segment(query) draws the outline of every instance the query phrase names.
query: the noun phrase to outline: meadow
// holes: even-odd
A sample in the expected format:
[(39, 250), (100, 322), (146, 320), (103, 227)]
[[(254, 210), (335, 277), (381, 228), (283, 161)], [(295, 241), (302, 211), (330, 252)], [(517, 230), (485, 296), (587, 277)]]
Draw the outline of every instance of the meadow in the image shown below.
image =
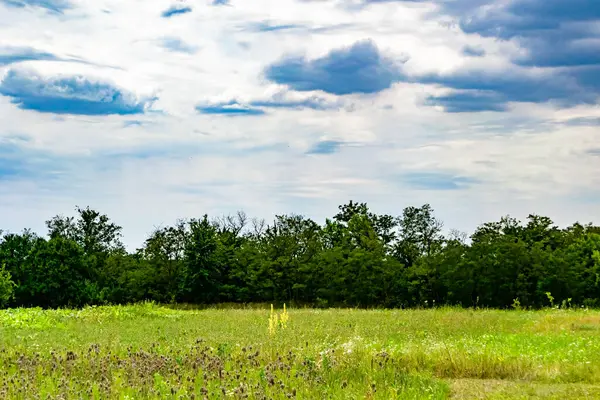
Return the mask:
[(90, 307), (77, 310), (8, 309), (0, 311), (0, 398), (7, 399), (389, 399), (587, 399), (600, 398), (600, 312), (586, 309), (548, 309), (539, 311), (444, 308), (414, 310), (292, 309), (271, 311), (267, 308), (183, 310), (146, 303), (137, 305)]

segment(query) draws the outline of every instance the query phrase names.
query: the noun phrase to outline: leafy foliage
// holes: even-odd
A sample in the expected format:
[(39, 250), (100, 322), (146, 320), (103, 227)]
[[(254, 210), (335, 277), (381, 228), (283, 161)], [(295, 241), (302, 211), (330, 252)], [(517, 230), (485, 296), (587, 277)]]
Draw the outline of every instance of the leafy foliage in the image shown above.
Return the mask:
[(12, 281), (10, 273), (6, 270), (4, 265), (0, 265), (0, 307), (4, 307), (13, 297), (14, 293), (14, 282)]
[(3, 280), (14, 284), (4, 284), (0, 305), (54, 307), (130, 303), (148, 300), (166, 303), (268, 302), (325, 306), (392, 307), (430, 306), (443, 304), (511, 308), (516, 304), (523, 308), (549, 306), (547, 292), (553, 296), (553, 304), (577, 304), (600, 307), (600, 227), (576, 223), (564, 229), (557, 227), (550, 218), (533, 214), (522, 222), (508, 216), (483, 224), (470, 236), (456, 232), (444, 236), (442, 223), (436, 218), (430, 205), (406, 207), (399, 216), (375, 214), (366, 204), (351, 201), (339, 207), (337, 214), (322, 225), (301, 215), (278, 215), (271, 224), (249, 218), (242, 212), (212, 220), (207, 216), (177, 221), (173, 226), (161, 227), (152, 232), (141, 248), (128, 254), (121, 242), (121, 227), (99, 212), (89, 208), (77, 207), (75, 217), (56, 216), (47, 221), (48, 235), (46, 239), (28, 230), (0, 235), (0, 265), (4, 265)]

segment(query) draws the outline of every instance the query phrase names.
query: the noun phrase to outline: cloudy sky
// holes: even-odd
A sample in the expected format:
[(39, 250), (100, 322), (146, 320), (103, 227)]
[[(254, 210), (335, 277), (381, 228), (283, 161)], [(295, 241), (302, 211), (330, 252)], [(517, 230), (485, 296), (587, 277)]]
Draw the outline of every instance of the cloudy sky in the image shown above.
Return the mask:
[(348, 200), (366, 201), (374, 211), (398, 215), (405, 206), (430, 203), (447, 227), (470, 232), (479, 224), (509, 214), (522, 219), (532, 212), (551, 216), (560, 226), (578, 221), (600, 223), (600, 2), (594, 0), (125, 0), (0, 0), (0, 228), (16, 232), (27, 226), (45, 234), (44, 221), (57, 214), (73, 215), (75, 205), (94, 207), (123, 226), (126, 245), (137, 247), (155, 226), (170, 224), (180, 217), (215, 216), (240, 210), (268, 220), (278, 213), (300, 213), (322, 221)]

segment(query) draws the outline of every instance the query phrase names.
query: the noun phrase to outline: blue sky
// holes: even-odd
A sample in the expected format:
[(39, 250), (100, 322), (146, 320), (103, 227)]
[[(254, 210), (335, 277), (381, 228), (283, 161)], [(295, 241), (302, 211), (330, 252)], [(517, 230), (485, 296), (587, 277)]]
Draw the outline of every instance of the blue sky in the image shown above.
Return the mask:
[(174, 223), (177, 218), (230, 213), (243, 208), (249, 215), (270, 220), (276, 213), (301, 213), (321, 221), (334, 214), (338, 205), (351, 199), (368, 202), (374, 210), (398, 215), (405, 206), (430, 203), (447, 227), (470, 232), (479, 224), (509, 214), (522, 218), (533, 212), (548, 215), (562, 226), (575, 221), (600, 223), (600, 5), (597, 0), (252, 0), (149, 0), (142, 3), (112, 0), (0, 0), (0, 229), (18, 231), (27, 226), (44, 233), (44, 221), (57, 213), (71, 214), (76, 205), (88, 205), (106, 213), (123, 226), (128, 247), (137, 247), (155, 226)]

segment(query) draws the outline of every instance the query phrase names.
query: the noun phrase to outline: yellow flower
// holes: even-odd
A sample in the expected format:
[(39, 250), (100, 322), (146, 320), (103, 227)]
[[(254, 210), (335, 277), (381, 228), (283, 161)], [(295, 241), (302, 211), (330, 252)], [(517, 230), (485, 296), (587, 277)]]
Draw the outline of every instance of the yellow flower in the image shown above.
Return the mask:
[(275, 334), (277, 325), (277, 321), (278, 317), (276, 313), (274, 311), (272, 303), (271, 305), (271, 311), (269, 319), (269, 334), (271, 335)]
[(280, 319), (281, 319), (281, 325), (284, 330), (287, 326), (287, 323), (289, 319), (289, 315), (287, 312), (286, 306), (284, 302), (283, 310), (283, 314), (282, 312)]
[(283, 312), (280, 314), (275, 312), (272, 303), (271, 305), (271, 310), (269, 320), (269, 335), (273, 335), (276, 333), (278, 325), (282, 329), (286, 329), (289, 319), (289, 315), (287, 311), (286, 305), (284, 303)]

